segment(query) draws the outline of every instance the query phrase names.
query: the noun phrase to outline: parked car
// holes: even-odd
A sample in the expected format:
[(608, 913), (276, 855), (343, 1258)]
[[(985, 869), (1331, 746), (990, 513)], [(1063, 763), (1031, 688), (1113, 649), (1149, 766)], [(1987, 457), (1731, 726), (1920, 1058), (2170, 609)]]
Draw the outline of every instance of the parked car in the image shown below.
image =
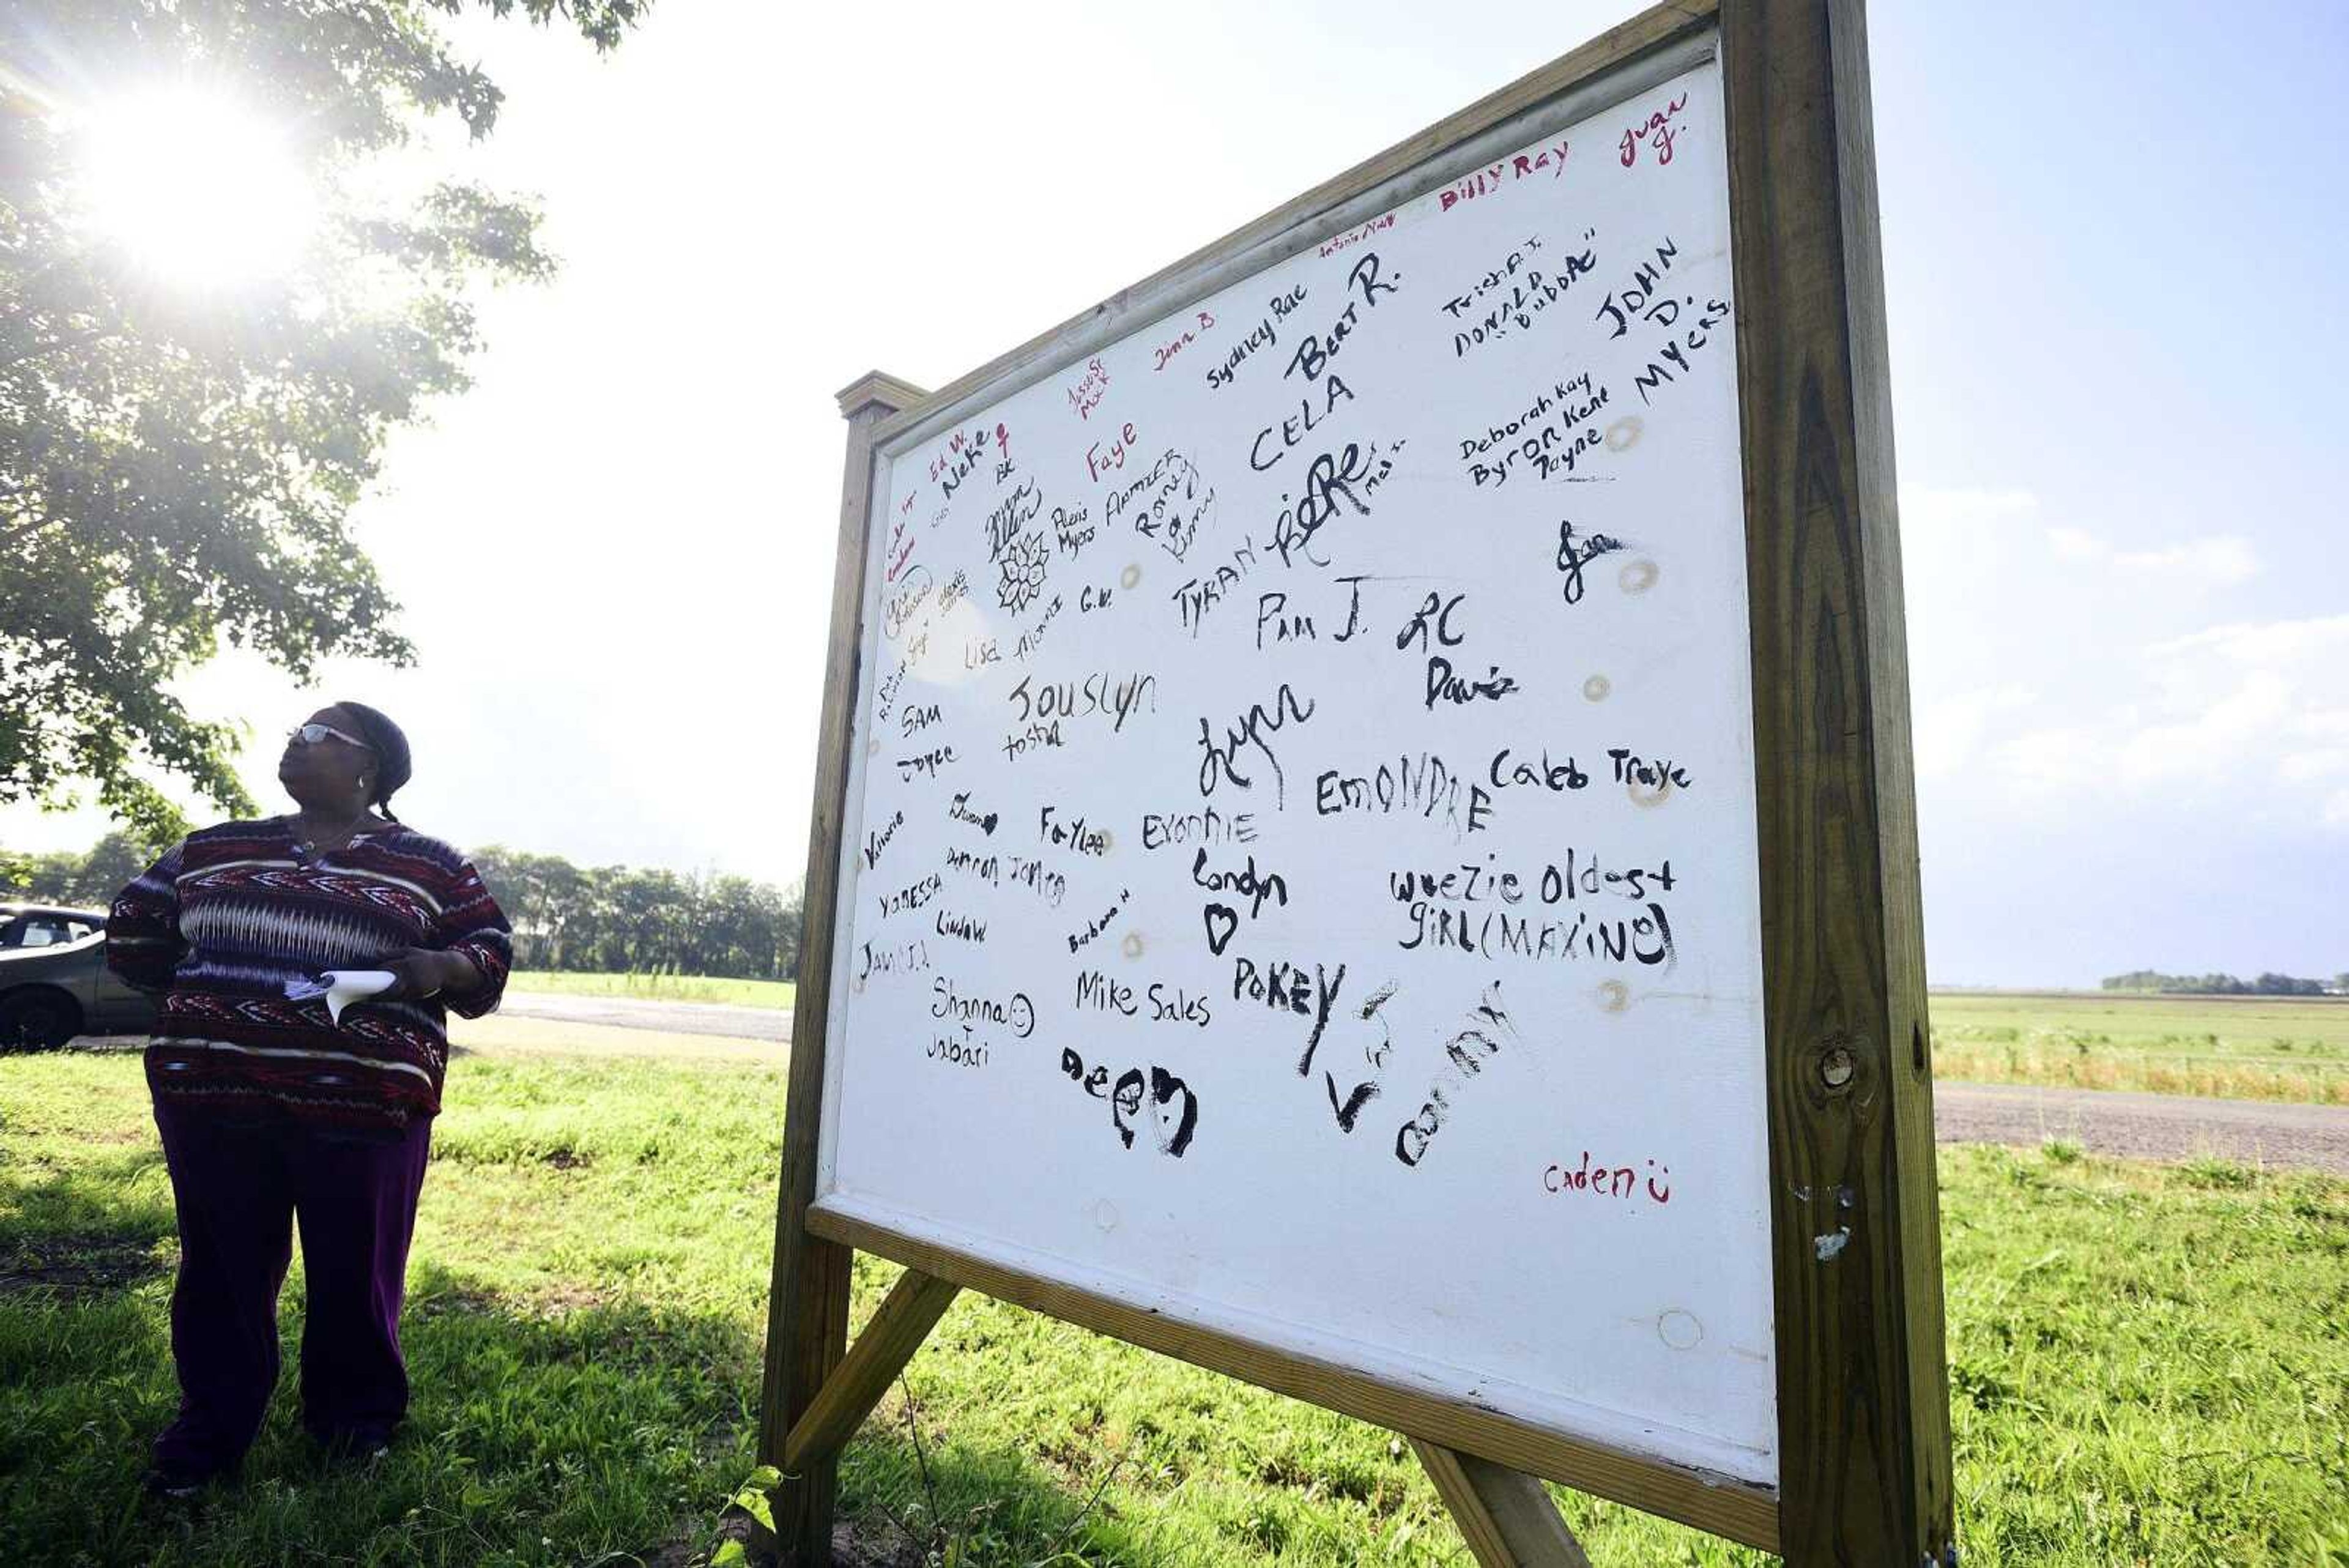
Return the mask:
[(79, 1034), (145, 1033), (151, 1029), (156, 1014), (156, 999), (125, 985), (105, 964), (105, 911), (57, 906), (0, 903), (0, 1051), (22, 1045), (57, 1045)]

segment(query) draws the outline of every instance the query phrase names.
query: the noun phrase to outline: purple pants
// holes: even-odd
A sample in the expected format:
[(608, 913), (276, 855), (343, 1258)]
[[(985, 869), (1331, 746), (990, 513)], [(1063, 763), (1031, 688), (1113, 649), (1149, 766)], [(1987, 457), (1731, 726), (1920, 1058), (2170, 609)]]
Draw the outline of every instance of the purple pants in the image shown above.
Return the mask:
[(300, 1350), (303, 1424), (321, 1440), (367, 1444), (387, 1439), (406, 1411), (409, 1393), (398, 1334), (407, 1260), (429, 1142), (429, 1120), (419, 1120), (390, 1142), (358, 1142), (293, 1125), (245, 1126), (202, 1110), (157, 1102), (155, 1113), (174, 1190), (182, 1255), (171, 1302), (171, 1343), (182, 1395), (178, 1417), (157, 1439), (155, 1461), (167, 1469), (208, 1474), (237, 1464), (261, 1427), (280, 1369), (275, 1305), (291, 1258), (294, 1224), (298, 1215), (306, 1281), (306, 1315)]

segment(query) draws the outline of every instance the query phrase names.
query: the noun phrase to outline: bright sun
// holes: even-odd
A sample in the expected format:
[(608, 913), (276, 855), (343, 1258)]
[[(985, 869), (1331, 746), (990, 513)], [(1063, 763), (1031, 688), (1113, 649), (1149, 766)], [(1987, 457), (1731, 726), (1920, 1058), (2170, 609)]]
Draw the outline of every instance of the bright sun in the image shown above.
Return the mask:
[(84, 196), (94, 224), (141, 269), (182, 286), (204, 291), (229, 288), (278, 273), (295, 263), (318, 218), (317, 195), (284, 132), (229, 97), (195, 88), (173, 88), (119, 99), (88, 116), (81, 133)]

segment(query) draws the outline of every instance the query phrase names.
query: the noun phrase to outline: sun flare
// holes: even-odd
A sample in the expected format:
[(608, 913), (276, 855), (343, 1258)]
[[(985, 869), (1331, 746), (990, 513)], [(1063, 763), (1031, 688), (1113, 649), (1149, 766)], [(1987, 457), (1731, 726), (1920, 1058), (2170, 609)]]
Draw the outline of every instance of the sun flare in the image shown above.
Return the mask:
[(230, 97), (196, 88), (142, 92), (102, 106), (88, 116), (81, 133), (82, 194), (93, 226), (142, 270), (192, 290), (228, 289), (282, 272), (296, 261), (317, 220), (318, 198), (285, 131)]

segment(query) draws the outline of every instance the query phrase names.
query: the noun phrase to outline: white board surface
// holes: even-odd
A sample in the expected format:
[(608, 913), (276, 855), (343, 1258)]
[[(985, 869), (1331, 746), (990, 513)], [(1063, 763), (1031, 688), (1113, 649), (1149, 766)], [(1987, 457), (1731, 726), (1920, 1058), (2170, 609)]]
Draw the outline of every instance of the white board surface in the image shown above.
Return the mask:
[(1708, 60), (1316, 243), (884, 452), (875, 490), (829, 1041), (819, 1205), (1034, 1273), (1629, 1451), (1770, 1486), (1777, 1469), (1751, 697), (1725, 151), (1718, 68)]

